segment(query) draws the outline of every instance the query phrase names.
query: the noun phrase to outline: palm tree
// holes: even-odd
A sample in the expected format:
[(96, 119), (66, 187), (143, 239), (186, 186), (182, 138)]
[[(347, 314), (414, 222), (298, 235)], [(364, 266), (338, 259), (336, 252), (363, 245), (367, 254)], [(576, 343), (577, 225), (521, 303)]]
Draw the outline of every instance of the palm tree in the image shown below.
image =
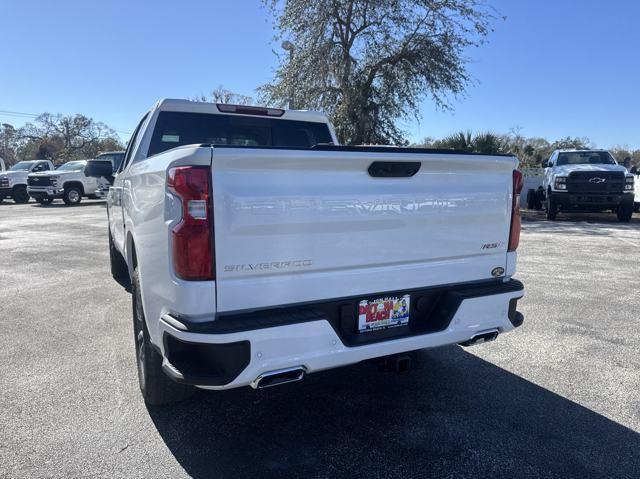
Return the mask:
[(445, 149), (452, 149), (460, 151), (464, 151), (473, 152), (473, 136), (471, 131), (464, 132), (460, 131), (435, 142), (434, 146)]
[(504, 153), (504, 143), (502, 139), (498, 136), (490, 132), (484, 132), (476, 135), (473, 139), (473, 151), (479, 153), (491, 154)]
[(433, 143), (435, 147), (447, 149), (452, 149), (460, 151), (481, 153), (490, 154), (503, 153), (505, 149), (505, 144), (501, 137), (491, 132), (486, 132), (474, 134), (470, 131), (465, 132), (461, 131), (444, 138)]

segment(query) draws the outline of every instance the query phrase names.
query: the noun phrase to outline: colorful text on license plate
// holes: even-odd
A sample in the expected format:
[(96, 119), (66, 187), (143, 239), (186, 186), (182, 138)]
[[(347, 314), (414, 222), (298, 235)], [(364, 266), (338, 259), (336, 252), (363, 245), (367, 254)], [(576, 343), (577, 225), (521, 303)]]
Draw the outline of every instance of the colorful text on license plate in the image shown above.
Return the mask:
[(410, 299), (410, 295), (407, 294), (400, 297), (387, 297), (370, 300), (366, 300), (360, 301), (359, 305), (358, 324), (360, 332), (370, 331), (375, 330), (405, 325), (409, 323)]

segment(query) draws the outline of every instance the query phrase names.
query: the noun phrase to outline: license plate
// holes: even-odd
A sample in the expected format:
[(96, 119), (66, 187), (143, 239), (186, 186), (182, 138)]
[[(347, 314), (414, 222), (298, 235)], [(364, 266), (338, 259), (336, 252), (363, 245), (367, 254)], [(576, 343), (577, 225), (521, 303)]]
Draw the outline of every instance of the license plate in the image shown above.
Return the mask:
[(358, 324), (359, 332), (366, 332), (407, 325), (409, 321), (410, 309), (410, 294), (400, 296), (386, 297), (370, 300), (366, 300), (360, 301), (359, 305)]

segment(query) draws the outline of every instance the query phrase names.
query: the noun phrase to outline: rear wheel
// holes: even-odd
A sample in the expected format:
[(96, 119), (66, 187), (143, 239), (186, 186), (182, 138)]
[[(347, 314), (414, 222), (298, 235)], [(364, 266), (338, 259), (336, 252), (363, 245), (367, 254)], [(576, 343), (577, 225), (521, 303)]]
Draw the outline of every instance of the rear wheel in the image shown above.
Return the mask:
[(162, 357), (156, 350), (151, 343), (144, 314), (141, 298), (138, 270), (136, 269), (133, 274), (132, 287), (134, 339), (136, 348), (136, 357), (140, 389), (145, 402), (151, 405), (163, 405), (173, 403), (187, 398), (193, 394), (196, 389), (191, 386), (177, 383), (168, 377), (162, 370)]
[(15, 203), (24, 204), (29, 202), (30, 198), (28, 194), (26, 186), (16, 186), (13, 191), (13, 199)]
[(553, 221), (555, 220), (558, 212), (558, 207), (556, 203), (553, 199), (551, 195), (549, 194), (547, 199), (546, 212), (546, 216), (548, 220)]
[(634, 205), (631, 203), (626, 205), (621, 205), (617, 210), (617, 217), (619, 222), (629, 222), (632, 217), (634, 209)]
[(535, 210), (541, 210), (544, 199), (544, 191), (541, 187), (539, 189), (535, 191), (535, 201), (534, 206)]
[(63, 200), (67, 205), (76, 205), (80, 203), (82, 199), (80, 187), (79, 189), (77, 186), (72, 186), (64, 189)]
[(527, 193), (527, 209), (532, 210), (536, 209), (535, 208), (536, 202), (536, 195), (535, 190), (531, 189), (529, 189)]

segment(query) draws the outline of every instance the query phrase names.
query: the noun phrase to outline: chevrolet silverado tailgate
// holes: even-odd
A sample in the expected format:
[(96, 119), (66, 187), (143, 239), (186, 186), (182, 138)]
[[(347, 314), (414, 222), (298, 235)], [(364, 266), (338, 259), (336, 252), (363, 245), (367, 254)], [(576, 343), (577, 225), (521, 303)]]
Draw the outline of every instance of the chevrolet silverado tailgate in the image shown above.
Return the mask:
[(507, 249), (512, 205), (512, 173), (517, 164), (515, 157), (458, 154), (396, 149), (332, 148), (317, 150), (214, 147), (212, 157), (217, 301), (218, 311), (244, 310), (488, 279), (497, 268), (506, 268)]

